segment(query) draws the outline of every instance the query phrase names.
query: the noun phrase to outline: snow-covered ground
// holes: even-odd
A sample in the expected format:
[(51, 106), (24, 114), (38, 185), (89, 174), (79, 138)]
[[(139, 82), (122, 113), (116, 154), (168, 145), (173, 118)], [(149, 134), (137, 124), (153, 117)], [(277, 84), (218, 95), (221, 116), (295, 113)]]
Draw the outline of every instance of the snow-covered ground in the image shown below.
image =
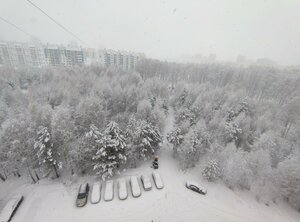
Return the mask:
[[(159, 163), (159, 169), (155, 171), (161, 174), (165, 187), (161, 190), (156, 189), (155, 185), (149, 192), (142, 189), (142, 195), (137, 198), (133, 198), (128, 183), (130, 176), (134, 175), (151, 174), (154, 170), (150, 168), (151, 162), (147, 162), (142, 166), (136, 169), (132, 169), (125, 171), (119, 176), (114, 178), (115, 183), (118, 178), (127, 178), (128, 199), (119, 201), (116, 182), (114, 199), (108, 202), (103, 200), (103, 188), (100, 203), (91, 205), (90, 200), (84, 208), (76, 208), (75, 202), (80, 182), (79, 181), (64, 185), (63, 183), (44, 180), (37, 184), (26, 184), (12, 180), (0, 184), (0, 203), (2, 203), (10, 197), (20, 193), (26, 197), (12, 221), (17, 222), (80, 222), (84, 221), (88, 222), (111, 221), (109, 222), (126, 221), (150, 222), (161, 221), (165, 221), (180, 222), (184, 221), (219, 222), (256, 222), (261, 221), (284, 222), (296, 222), (300, 221), (300, 214), (285, 204), (284, 203), (272, 204), (269, 206), (257, 202), (250, 193), (238, 191), (233, 191), (221, 184), (208, 182), (200, 180), (199, 173), (195, 170), (183, 172), (179, 170), (177, 162), (172, 158), (171, 151), (171, 147), (168, 143), (164, 143), (160, 156)], [(204, 196), (191, 191), (185, 188), (184, 184), (186, 180), (192, 180), (202, 185), (207, 188), (208, 193)], [(172, 114), (166, 123), (166, 132), (172, 128)], [(93, 183), (92, 179), (89, 180), (82, 178), (81, 183), (83, 180)]]

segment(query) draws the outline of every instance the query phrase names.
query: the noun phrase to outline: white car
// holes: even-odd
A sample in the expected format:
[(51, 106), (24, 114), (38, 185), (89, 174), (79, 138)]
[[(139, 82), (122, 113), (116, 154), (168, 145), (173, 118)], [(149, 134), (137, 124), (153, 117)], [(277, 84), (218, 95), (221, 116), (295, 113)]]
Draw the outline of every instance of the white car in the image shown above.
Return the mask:
[(163, 182), (160, 175), (161, 174), (155, 173), (152, 174), (154, 182), (157, 188), (158, 189), (162, 189), (164, 186)]
[(145, 191), (148, 191), (152, 189), (152, 186), (149, 176), (145, 175), (142, 175), (141, 178), (142, 183)]
[(137, 176), (132, 176), (130, 179), (131, 190), (132, 192), (133, 197), (139, 197), (141, 194), (141, 190), (139, 185)]
[(100, 182), (96, 182), (93, 184), (91, 196), (91, 200), (90, 200), (92, 204), (95, 204), (99, 202), (101, 197), (101, 184)]
[(106, 180), (105, 190), (104, 199), (105, 201), (109, 201), (113, 200), (114, 194), (114, 182), (111, 180), (107, 181)]
[(205, 195), (207, 192), (207, 190), (199, 185), (200, 184), (194, 183), (196, 182), (187, 181), (186, 183), (186, 187), (191, 190), (199, 193)]
[(126, 181), (125, 179), (120, 179), (118, 182), (118, 189), (119, 199), (122, 200), (126, 199), (128, 196), (127, 190)]
[(11, 221), (11, 220), (15, 213), (18, 208), (22, 202), (23, 200), (23, 196), (18, 196), (9, 200), (4, 207), (1, 212), (0, 217), (0, 222), (7, 222)]

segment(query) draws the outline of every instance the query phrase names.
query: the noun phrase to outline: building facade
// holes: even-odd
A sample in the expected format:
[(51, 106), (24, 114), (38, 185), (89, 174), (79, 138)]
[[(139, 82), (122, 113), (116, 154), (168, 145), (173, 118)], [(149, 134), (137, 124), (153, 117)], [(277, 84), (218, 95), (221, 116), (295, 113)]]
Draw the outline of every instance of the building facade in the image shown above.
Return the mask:
[(104, 49), (98, 50), (90, 48), (84, 49), (75, 45), (70, 45), (66, 46), (60, 45), (51, 45), (49, 44), (43, 45), (39, 43), (28, 43), (6, 42), (0, 42), (0, 66), (18, 67), (25, 66), (35, 67), (52, 66), (76, 66), (96, 64), (106, 67), (118, 67), (127, 70), (131, 70), (135, 68), (139, 60), (145, 56), (144, 54), (131, 52), (111, 50)]
[(67, 66), (84, 65), (84, 54), (82, 49), (78, 47), (74, 47), (68, 46), (67, 47), (55, 45), (48, 45), (48, 44), (44, 46), (44, 53), (46, 60), (47, 65), (50, 66)]
[(86, 65), (95, 64), (101, 65), (105, 67), (117, 67), (121, 68), (125, 70), (130, 70), (135, 68), (138, 62), (141, 58), (145, 57), (145, 55), (141, 53), (137, 53), (131, 52), (112, 50), (106, 49), (98, 50), (90, 49), (86, 49), (85, 51), (85, 55)]
[(0, 42), (0, 65), (3, 66), (16, 67), (25, 66), (42, 67), (46, 65), (46, 62), (44, 54), (42, 45), (37, 43), (27, 43), (7, 42)]
[(103, 62), (105, 67), (115, 66), (123, 69), (126, 70), (134, 69), (141, 58), (145, 57), (144, 54), (140, 53), (129, 52), (123, 51), (107, 50), (103, 50), (102, 54), (103, 54), (104, 61)]

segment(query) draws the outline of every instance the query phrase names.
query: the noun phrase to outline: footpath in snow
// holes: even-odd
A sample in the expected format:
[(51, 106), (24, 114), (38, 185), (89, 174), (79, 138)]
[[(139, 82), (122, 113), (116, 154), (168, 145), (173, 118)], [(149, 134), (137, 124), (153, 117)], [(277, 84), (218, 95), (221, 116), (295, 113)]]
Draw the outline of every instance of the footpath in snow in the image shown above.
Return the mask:
[[(0, 184), (0, 203), (2, 203), (10, 197), (16, 194), (21, 194), (25, 196), (24, 201), (14, 218), (12, 222), (100, 222), (116, 222), (120, 221), (141, 222), (170, 222), (201, 222), (258, 222), (262, 221), (283, 222), (300, 222), (300, 214), (283, 203), (276, 205), (265, 206), (264, 204), (258, 203), (250, 193), (240, 192), (234, 192), (221, 184), (211, 183), (204, 181), (200, 181), (200, 173), (195, 170), (183, 172), (179, 170), (178, 164), (172, 157), (171, 145), (165, 140), (161, 150), (159, 162), (159, 169), (155, 171), (161, 174), (165, 186), (161, 191), (153, 187), (151, 191), (142, 191), (141, 197), (133, 198), (128, 185), (128, 180), (130, 176), (135, 175), (151, 174), (154, 170), (150, 168), (151, 162), (147, 162), (137, 169), (131, 169), (123, 172), (120, 176), (113, 178), (116, 183), (119, 178), (127, 178), (127, 184), (128, 198), (125, 200), (119, 200), (115, 182), (114, 200), (107, 202), (103, 200), (104, 189), (101, 193), (101, 201), (97, 204), (91, 204), (89, 199), (87, 206), (80, 208), (76, 208), (75, 202), (80, 182), (86, 181), (92, 183), (94, 179), (86, 179), (82, 178), (77, 182), (70, 185), (63, 185), (63, 183), (44, 180), (37, 184), (28, 184), (13, 180), (8, 181)], [(208, 193), (204, 196), (191, 191), (185, 188), (184, 184), (187, 179), (191, 179), (198, 182), (207, 188)], [(173, 111), (171, 110), (166, 122), (164, 135), (172, 130), (174, 118)]]

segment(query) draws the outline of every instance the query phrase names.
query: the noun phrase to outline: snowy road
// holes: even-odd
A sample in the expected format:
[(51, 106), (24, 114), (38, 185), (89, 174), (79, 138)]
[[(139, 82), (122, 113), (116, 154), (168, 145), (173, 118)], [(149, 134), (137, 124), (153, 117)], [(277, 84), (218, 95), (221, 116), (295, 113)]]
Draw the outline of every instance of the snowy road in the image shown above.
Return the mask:
[[(172, 157), (171, 148), (168, 143), (165, 143), (160, 155), (160, 167), (158, 171), (161, 175), (165, 185), (164, 189), (158, 191), (155, 187), (150, 191), (142, 191), (141, 197), (137, 198), (133, 198), (129, 188), (127, 187), (129, 195), (126, 200), (119, 200), (116, 188), (114, 201), (106, 202), (103, 199), (103, 189), (100, 202), (94, 205), (89, 202), (84, 208), (75, 208), (75, 201), (79, 183), (75, 183), (69, 186), (65, 186), (61, 183), (50, 181), (42, 181), (40, 184), (32, 185), (27, 184), (19, 186), (17, 193), (21, 193), (25, 195), (25, 200), (12, 221), (17, 222), (99, 222), (116, 222), (120, 221), (141, 222), (156, 222), (161, 221), (184, 222), (254, 222), (264, 221), (281, 222), (300, 222), (300, 214), (294, 210), (283, 204), (277, 205), (266, 206), (257, 202), (249, 193), (234, 192), (221, 184), (208, 183), (199, 179), (197, 171), (182, 172), (178, 169), (178, 165)], [(208, 189), (208, 194), (205, 196), (198, 194), (186, 189), (184, 186), (185, 181), (190, 178), (199, 182)], [(141, 167), (137, 169), (127, 170), (115, 180), (121, 177), (126, 177), (128, 182), (129, 176), (134, 175), (150, 174), (154, 171), (149, 167), (151, 162), (147, 162)], [(172, 112), (167, 120), (165, 133), (172, 129), (173, 121)], [(0, 183), (0, 191), (8, 191), (9, 183)], [(5, 195), (0, 195), (1, 200)]]

